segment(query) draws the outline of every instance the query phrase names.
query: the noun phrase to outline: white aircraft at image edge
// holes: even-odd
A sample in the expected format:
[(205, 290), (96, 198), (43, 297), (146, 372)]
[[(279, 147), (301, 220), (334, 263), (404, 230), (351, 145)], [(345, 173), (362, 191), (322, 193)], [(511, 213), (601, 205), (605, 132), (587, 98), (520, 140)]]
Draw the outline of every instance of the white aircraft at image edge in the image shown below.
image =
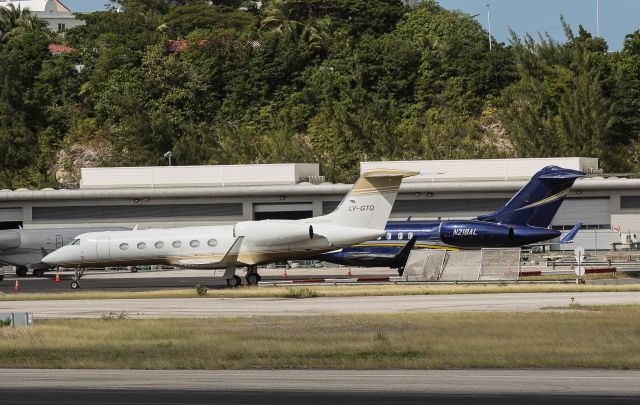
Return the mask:
[(244, 221), (229, 225), (122, 231), (92, 232), (80, 235), (69, 244), (46, 256), (41, 260), (51, 266), (74, 267), (78, 269), (72, 285), (74, 289), (79, 287), (78, 281), (87, 267), (147, 265), (165, 264), (182, 267), (197, 267), (215, 269), (226, 268), (223, 278), (231, 288), (241, 284), (241, 279), (235, 274), (236, 266), (247, 267), (247, 284), (257, 284), (261, 278), (257, 271), (257, 265), (279, 261), (303, 258), (364, 242), (382, 235), (403, 178), (420, 174), (412, 171), (385, 169), (375, 169), (364, 172), (336, 209), (331, 214), (300, 220), (276, 220)]

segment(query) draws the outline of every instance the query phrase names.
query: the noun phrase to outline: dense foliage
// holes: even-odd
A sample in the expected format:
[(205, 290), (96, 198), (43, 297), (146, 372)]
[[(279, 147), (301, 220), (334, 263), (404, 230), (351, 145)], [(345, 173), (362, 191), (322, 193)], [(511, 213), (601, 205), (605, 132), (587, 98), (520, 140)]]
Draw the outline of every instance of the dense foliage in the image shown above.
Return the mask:
[[(259, 8), (256, 2), (237, 0), (204, 1), (117, 0), (112, 10), (83, 15), (86, 25), (55, 35), (25, 10), (0, 7), (0, 186), (9, 188), (69, 185), (59, 174), (80, 164), (117, 165), (164, 165), (163, 153), (171, 149), (177, 164), (203, 164), (295, 162), (320, 162), (323, 173), (332, 181), (352, 181), (361, 160), (571, 156), (596, 156), (607, 171), (640, 171), (640, 30), (628, 35), (621, 52), (608, 52), (607, 43), (580, 28), (576, 34), (566, 24), (566, 41), (559, 42), (545, 36), (519, 38), (514, 35), (509, 45), (494, 43), (491, 50), (483, 27), (469, 15), (444, 9), (431, 0), (409, 8), (400, 0), (266, 0)], [(47, 50), (48, 43), (62, 43), (77, 50), (71, 53), (53, 54)]]

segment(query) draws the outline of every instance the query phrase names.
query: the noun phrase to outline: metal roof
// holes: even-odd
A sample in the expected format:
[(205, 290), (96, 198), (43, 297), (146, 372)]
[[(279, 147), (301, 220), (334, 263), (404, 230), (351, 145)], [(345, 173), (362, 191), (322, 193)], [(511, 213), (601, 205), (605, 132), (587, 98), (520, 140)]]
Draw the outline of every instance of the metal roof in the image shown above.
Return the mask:
[[(297, 196), (320, 195), (339, 195), (346, 194), (353, 185), (347, 184), (335, 184), (325, 183), (318, 185), (302, 183), (294, 185), (287, 185), (224, 187), (178, 187), (156, 188), (127, 188), (56, 190), (30, 190), (0, 191), (0, 202), (7, 201), (42, 200), (65, 200), (139, 198), (239, 197), (248, 196)], [(511, 192), (519, 190), (527, 181), (483, 181), (402, 183), (400, 193), (447, 192)], [(576, 181), (573, 190), (596, 191), (631, 190), (640, 191), (640, 179), (600, 178), (587, 178)]]

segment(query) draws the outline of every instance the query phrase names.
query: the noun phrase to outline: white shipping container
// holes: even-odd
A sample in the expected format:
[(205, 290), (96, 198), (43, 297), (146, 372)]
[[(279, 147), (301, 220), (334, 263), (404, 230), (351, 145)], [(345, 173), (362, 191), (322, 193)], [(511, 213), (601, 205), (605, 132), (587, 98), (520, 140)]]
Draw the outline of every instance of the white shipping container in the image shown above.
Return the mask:
[(255, 165), (224, 165), (132, 167), (98, 168), (82, 168), (80, 187), (84, 189), (101, 188), (127, 188), (192, 187), (202, 186), (215, 187), (253, 185), (287, 185), (296, 184), (306, 177), (319, 175), (319, 164), (257, 164)]
[(569, 169), (579, 170), (589, 173), (598, 172), (598, 158), (572, 157), (562, 158), (497, 159), (457, 160), (428, 160), (406, 161), (385, 161), (361, 162), (360, 169), (361, 173), (367, 170), (380, 168), (399, 169), (418, 171), (422, 174), (404, 180), (410, 182), (418, 182), (463, 181), (526, 180), (545, 166), (554, 165)]

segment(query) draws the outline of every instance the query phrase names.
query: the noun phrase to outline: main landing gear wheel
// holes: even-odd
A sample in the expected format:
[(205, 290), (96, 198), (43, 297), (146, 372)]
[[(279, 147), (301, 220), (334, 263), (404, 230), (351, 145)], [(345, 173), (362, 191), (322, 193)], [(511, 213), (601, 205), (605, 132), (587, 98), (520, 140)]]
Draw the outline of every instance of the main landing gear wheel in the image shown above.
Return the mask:
[(398, 272), (399, 276), (402, 276), (404, 272), (404, 268), (398, 268)]
[(262, 278), (261, 277), (258, 273), (252, 273), (254, 274), (249, 274), (246, 276), (246, 280), (248, 285), (256, 285), (260, 282)]
[(39, 277), (39, 278), (44, 276), (44, 270), (42, 269), (35, 269), (33, 270), (33, 274), (35, 277)]
[(26, 276), (28, 271), (27, 267), (17, 267), (16, 271), (16, 275), (21, 277), (25, 277)]
[(234, 276), (228, 279), (227, 280), (227, 285), (230, 287), (237, 287), (241, 285), (241, 279), (239, 276), (235, 275)]
[(79, 289), (80, 286), (78, 282), (76, 281), (72, 281), (71, 286), (71, 288), (75, 290), (75, 289)]

